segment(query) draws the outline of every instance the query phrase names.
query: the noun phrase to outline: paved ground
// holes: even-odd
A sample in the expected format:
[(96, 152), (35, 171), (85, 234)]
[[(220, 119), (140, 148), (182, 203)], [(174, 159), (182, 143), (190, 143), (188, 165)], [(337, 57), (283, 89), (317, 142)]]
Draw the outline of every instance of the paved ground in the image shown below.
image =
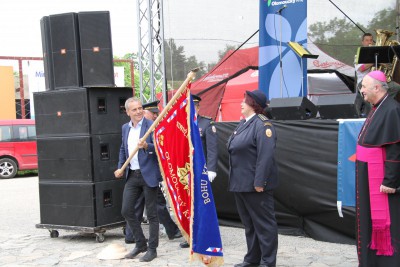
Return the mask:
[[(36, 229), (34, 225), (40, 222), (38, 187), (38, 177), (21, 177), (8, 180), (0, 180), (0, 194), (1, 198), (0, 207), (0, 266), (133, 266), (202, 266), (201, 264), (188, 262), (189, 255), (188, 250), (179, 248), (180, 239), (169, 241), (165, 236), (161, 236), (158, 251), (158, 257), (150, 263), (140, 263), (138, 259), (128, 260), (99, 260), (95, 257), (104, 248), (113, 243), (117, 243), (126, 246), (130, 251), (134, 245), (125, 245), (121, 228), (110, 230), (105, 233), (106, 240), (102, 243), (96, 243), (94, 235), (60, 230), (59, 238), (50, 238), (49, 233), (46, 229)], [(309, 238), (279, 235), (279, 244), (277, 266), (309, 266), (316, 267), (335, 266), (352, 267), (357, 266), (357, 259), (355, 246), (330, 243), (315, 241)], [(242, 261), (246, 249), (243, 229), (237, 228), (221, 227), (221, 232), (224, 249), (225, 266), (231, 266)]]

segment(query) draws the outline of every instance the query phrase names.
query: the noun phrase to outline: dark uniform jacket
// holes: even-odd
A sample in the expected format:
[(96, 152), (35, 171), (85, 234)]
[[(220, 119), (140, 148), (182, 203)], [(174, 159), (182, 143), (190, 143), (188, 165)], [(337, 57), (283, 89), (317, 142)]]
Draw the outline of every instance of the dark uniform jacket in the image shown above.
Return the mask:
[(236, 192), (254, 192), (256, 187), (264, 187), (266, 191), (276, 188), (278, 184), (277, 171), (277, 164), (274, 155), (275, 148), (277, 139), (275, 129), (265, 116), (261, 115), (255, 115), (248, 121), (242, 120), (228, 140), (229, 161), (230, 165), (229, 186), (229, 191)]
[(214, 123), (211, 118), (198, 115), (198, 125), (202, 142), (204, 154), (206, 159), (207, 165), (207, 169), (210, 171), (217, 172), (218, 154), (218, 143), (216, 129)]

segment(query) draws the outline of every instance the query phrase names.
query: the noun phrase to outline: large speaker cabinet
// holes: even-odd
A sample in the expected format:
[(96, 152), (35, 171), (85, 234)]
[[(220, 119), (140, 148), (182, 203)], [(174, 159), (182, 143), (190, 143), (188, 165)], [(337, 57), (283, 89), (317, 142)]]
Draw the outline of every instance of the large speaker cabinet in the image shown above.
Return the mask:
[(105, 135), (80, 136), (68, 137), (37, 138), (38, 161), (40, 178), (41, 181), (78, 183), (87, 182), (97, 182), (115, 180), (114, 173), (118, 165), (119, 153), (119, 149), (121, 145), (121, 134), (109, 134)]
[(113, 62), (112, 43), (111, 36), (110, 15), (108, 11), (99, 11), (95, 12), (78, 12), (79, 30), (81, 54), (82, 69), (83, 87), (105, 86), (114, 86), (115, 82), (114, 77)]
[(113, 174), (117, 167), (121, 142), (121, 133), (122, 125), (130, 120), (124, 109), (125, 100), (132, 96), (132, 88), (79, 88), (64, 90), (57, 90), (34, 93), (35, 106), (39, 171), (39, 184), (41, 223), (39, 226), (49, 227), (53, 225), (59, 226), (63, 229), (75, 229), (72, 227), (92, 227), (116, 225), (121, 225), (125, 222), (121, 215), (122, 197), (124, 185), (124, 179), (116, 179)]
[(76, 13), (66, 13), (64, 14), (50, 15), (49, 18), (51, 49), (51, 53), (46, 53), (51, 55), (52, 71), (49, 73), (53, 75), (54, 85), (54, 89), (60, 89), (78, 87), (82, 87), (82, 79), (81, 62), (79, 38), (77, 15)]
[(122, 199), (124, 184), (124, 179), (119, 180), (97, 183), (51, 183), (39, 182), (40, 208), (41, 224), (67, 226), (94, 227), (112, 224), (125, 221), (121, 214)]
[(128, 122), (129, 118), (126, 114), (124, 106), (126, 99), (132, 96), (132, 88), (103, 88), (84, 88), (39, 92), (34, 94), (35, 112), (40, 180), (58, 182), (91, 182), (106, 181), (115, 179), (113, 173), (117, 166), (121, 141), (121, 128), (124, 123)]
[(77, 87), (115, 86), (114, 75), (112, 45), (110, 19), (110, 15), (108, 11), (95, 11), (91, 12), (68, 13), (52, 15), (43, 17), (40, 22), (41, 26), (42, 44), (45, 72), (45, 82), (47, 90), (76, 88)]
[(317, 103), (317, 107), (319, 111), (320, 117), (323, 119), (336, 119), (343, 118), (341, 119), (352, 118), (359, 118), (361, 114), (361, 110), (363, 105), (365, 104), (364, 101), (359, 93), (354, 93), (356, 94), (339, 95), (319, 96)]
[(50, 19), (47, 15), (40, 20), (41, 32), (42, 42), (43, 60), (44, 66), (45, 82), (45, 86), (46, 90), (54, 90), (54, 77), (52, 67), (53, 66), (52, 53), (50, 34)]
[(270, 117), (275, 120), (303, 120), (313, 118), (317, 115), (317, 109), (313, 103), (305, 97), (292, 97), (290, 98), (275, 98), (271, 99), (269, 106), (266, 110)]
[(126, 114), (124, 105), (126, 100), (133, 95), (132, 88), (110, 88), (102, 87), (100, 88), (79, 88), (64, 90), (49, 91), (34, 93), (36, 127), (37, 137), (67, 137), (94, 134), (107, 134), (120, 133), (122, 125), (130, 119)]

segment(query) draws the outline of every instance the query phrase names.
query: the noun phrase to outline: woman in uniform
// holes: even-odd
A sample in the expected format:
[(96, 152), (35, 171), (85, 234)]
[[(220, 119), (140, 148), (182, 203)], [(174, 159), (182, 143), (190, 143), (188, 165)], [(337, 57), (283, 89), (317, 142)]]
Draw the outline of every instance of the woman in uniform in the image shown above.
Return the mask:
[(273, 191), (277, 186), (278, 182), (277, 175), (277, 167), (275, 157), (276, 132), (272, 124), (264, 114), (264, 110), (266, 107), (266, 97), (264, 93), (259, 90), (247, 91), (241, 106), (241, 113), (245, 119), (241, 121), (228, 140), (229, 164), (230, 162), (229, 191), (234, 193), (236, 204), (240, 218), (245, 227), (245, 231), (247, 246), (247, 252), (242, 263), (236, 264), (235, 267), (258, 266), (275, 266), (278, 243), (278, 238), (277, 225), (275, 217)]

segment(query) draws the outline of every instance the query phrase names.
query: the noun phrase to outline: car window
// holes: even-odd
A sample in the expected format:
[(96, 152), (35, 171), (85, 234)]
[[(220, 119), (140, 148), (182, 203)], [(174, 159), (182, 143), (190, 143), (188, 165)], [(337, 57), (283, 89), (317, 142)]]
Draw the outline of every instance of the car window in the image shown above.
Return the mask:
[(30, 140), (32, 140), (36, 139), (36, 129), (34, 125), (30, 126), (28, 126), (28, 136)]
[(14, 138), (13, 136), (13, 141), (28, 141), (35, 140), (36, 138), (36, 133), (35, 126), (33, 125), (14, 125), (13, 128)]
[(28, 138), (28, 130), (27, 126), (17, 126), (18, 130), (18, 135), (17, 139), (23, 140), (27, 140)]
[(0, 142), (7, 142), (11, 141), (12, 134), (11, 133), (11, 126), (0, 126)]

